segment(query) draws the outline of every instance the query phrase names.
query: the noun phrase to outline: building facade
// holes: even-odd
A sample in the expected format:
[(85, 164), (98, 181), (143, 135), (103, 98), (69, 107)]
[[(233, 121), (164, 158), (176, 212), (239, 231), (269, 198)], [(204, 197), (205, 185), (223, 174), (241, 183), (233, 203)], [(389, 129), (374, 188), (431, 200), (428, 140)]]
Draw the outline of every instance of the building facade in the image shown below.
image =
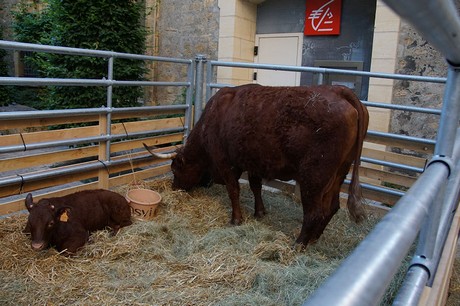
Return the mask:
[[(337, 68), (390, 73), (401, 73), (432, 76), (446, 76), (447, 66), (442, 56), (380, 0), (367, 1), (353, 0), (308, 0), (145, 0), (145, 25), (148, 29), (147, 54), (179, 58), (194, 58), (196, 54), (204, 54), (208, 59), (237, 62), (281, 64)], [(344, 84), (355, 89), (360, 98), (368, 101), (434, 107), (440, 107), (444, 85), (421, 83), (420, 84), (373, 78), (342, 78), (324, 80), (328, 83)], [(305, 73), (255, 71), (250, 69), (219, 67), (217, 74), (217, 82), (235, 85), (256, 82), (268, 85), (309, 85), (317, 82), (314, 75)], [(420, 115), (419, 125), (407, 124), (407, 113), (370, 108), (371, 118), (370, 130), (394, 131), (399, 133), (433, 138), (437, 128), (437, 119), (429, 115)], [(146, 99), (146, 104), (179, 103), (183, 96), (180, 88), (158, 88), (149, 92)], [(326, 13), (327, 7), (321, 4), (339, 2), (341, 7), (322, 17), (335, 21), (339, 17), (339, 30), (332, 35), (310, 35), (307, 28), (321, 30), (320, 12)], [(151, 64), (149, 80), (174, 81), (183, 71), (165, 64)], [(4, 39), (11, 38), (11, 12), (19, 0), (0, 0), (4, 9), (0, 11), (1, 20), (4, 30)], [(320, 7), (308, 7), (306, 3), (318, 5)]]

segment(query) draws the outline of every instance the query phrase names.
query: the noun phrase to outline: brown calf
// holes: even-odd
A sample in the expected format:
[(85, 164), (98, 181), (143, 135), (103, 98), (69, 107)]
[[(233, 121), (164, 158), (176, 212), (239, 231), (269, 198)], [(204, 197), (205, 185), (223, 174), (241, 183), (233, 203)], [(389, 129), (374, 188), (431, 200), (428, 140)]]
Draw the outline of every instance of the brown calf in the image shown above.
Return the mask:
[(46, 248), (51, 245), (56, 247), (57, 251), (64, 251), (68, 253), (74, 253), (84, 246), (88, 239), (90, 232), (110, 227), (115, 235), (120, 228), (132, 224), (130, 208), (128, 203), (125, 198), (117, 193), (106, 190), (98, 189), (100, 190), (88, 190), (82, 191), (61, 197), (47, 198), (42, 199), (35, 203), (33, 201), (32, 194), (28, 194), (25, 201), (25, 205), (29, 213), (28, 221), (24, 232), (31, 232), (31, 247), (35, 250), (41, 250)]

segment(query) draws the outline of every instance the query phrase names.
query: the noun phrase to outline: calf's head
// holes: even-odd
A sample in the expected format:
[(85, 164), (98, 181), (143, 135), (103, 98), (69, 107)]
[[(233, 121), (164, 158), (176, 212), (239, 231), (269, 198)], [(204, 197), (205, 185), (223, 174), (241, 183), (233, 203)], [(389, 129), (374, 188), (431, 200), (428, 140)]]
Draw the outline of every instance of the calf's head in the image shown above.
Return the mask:
[(26, 198), (25, 205), (29, 213), (26, 229), (30, 230), (31, 236), (31, 247), (35, 250), (43, 250), (49, 246), (53, 231), (60, 219), (67, 216), (66, 214), (67, 208), (56, 209), (48, 199), (42, 199), (36, 203), (33, 202), (32, 194), (29, 193)]

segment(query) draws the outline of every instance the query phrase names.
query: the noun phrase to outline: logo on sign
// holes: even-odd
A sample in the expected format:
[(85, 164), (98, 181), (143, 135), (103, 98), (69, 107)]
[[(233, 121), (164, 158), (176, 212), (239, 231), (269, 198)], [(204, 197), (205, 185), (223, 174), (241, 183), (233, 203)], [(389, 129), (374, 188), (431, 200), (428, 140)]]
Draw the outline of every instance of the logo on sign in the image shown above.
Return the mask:
[(308, 0), (307, 2), (306, 17), (304, 33), (306, 35), (336, 35), (340, 34), (341, 5), (341, 0)]

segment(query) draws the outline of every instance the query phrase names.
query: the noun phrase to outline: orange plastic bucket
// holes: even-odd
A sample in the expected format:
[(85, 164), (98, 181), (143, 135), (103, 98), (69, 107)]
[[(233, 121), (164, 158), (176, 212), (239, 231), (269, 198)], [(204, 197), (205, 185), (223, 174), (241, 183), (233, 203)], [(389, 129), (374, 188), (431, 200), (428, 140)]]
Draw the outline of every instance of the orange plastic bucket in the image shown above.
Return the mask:
[(126, 198), (131, 208), (131, 213), (134, 218), (140, 220), (152, 220), (156, 214), (156, 210), (158, 205), (161, 201), (161, 195), (157, 192), (147, 189), (132, 189), (127, 192)]

